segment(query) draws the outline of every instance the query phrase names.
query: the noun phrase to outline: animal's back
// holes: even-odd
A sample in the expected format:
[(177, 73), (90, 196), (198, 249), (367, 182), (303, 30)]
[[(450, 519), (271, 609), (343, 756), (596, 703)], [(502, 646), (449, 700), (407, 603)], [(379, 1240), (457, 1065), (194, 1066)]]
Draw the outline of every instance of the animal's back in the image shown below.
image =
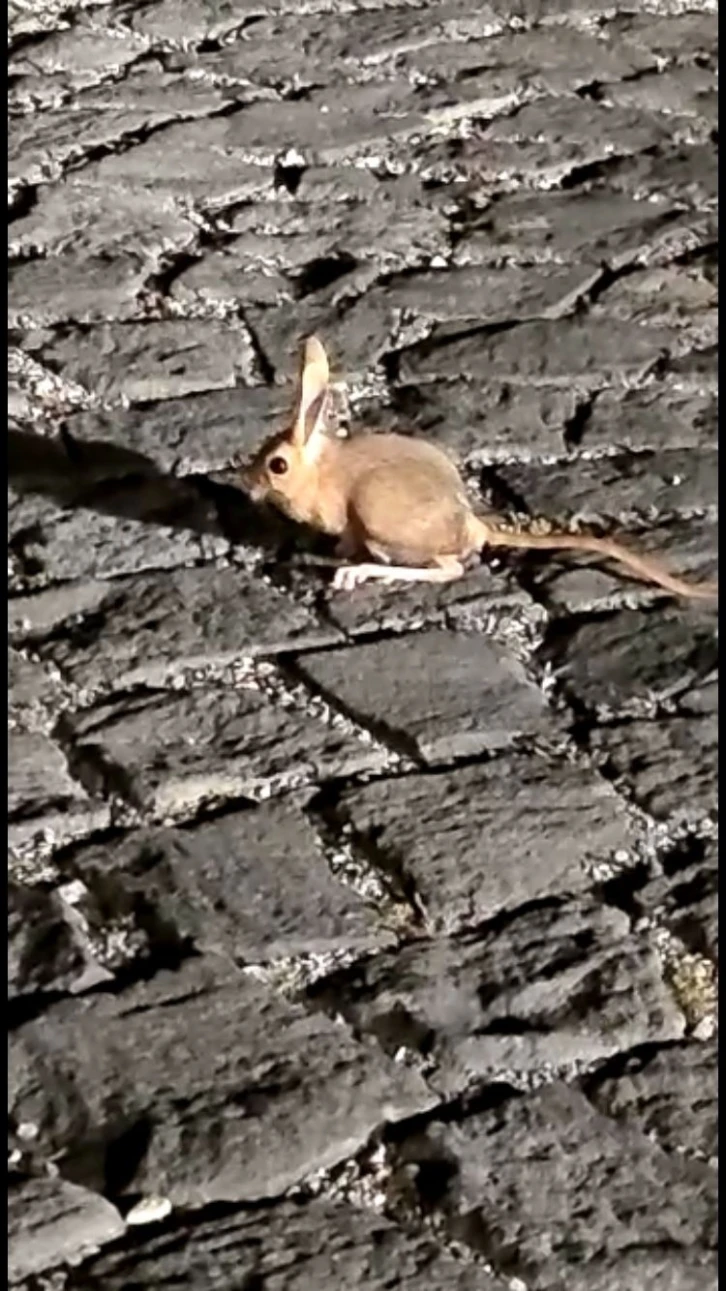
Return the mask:
[(454, 464), (435, 446), (402, 436), (381, 434), (356, 437), (346, 443), (346, 455), (355, 467), (355, 482), (349, 495), (349, 508), (358, 529), (369, 542), (369, 549), (384, 552), (395, 562), (416, 564), (444, 554), (459, 554), (466, 545), (468, 506), (462, 481)]

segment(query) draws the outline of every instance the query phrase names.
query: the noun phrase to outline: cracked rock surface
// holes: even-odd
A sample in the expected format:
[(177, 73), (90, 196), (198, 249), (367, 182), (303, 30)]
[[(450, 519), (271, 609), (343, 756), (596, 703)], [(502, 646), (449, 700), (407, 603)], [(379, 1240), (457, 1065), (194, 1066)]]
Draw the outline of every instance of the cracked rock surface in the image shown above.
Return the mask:
[(715, 609), (675, 599), (586, 558), (504, 551), (450, 585), (369, 586), (332, 593), (327, 543), (252, 505), (236, 485), (235, 465), (287, 414), (300, 337), (318, 331), (332, 356), (337, 428), (409, 429), (444, 447), (459, 462), (476, 508), (517, 524), (585, 525), (626, 539), (697, 581), (717, 576), (717, 22), (713, 0), (652, 0), (644, 9), (615, 0), (11, 0), (9, 19), (9, 1276), (19, 1291), (173, 1287), (179, 1291), (385, 1291), (714, 1291), (716, 1285), (717, 637)]

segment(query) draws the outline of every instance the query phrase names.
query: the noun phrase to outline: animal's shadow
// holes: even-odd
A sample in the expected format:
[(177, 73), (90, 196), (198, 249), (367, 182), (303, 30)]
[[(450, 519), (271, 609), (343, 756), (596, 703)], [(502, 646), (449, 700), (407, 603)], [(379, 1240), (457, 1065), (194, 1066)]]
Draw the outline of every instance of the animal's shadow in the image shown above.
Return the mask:
[(64, 426), (58, 438), (45, 437), (11, 426), (8, 431), (8, 481), (16, 496), (41, 495), (66, 510), (88, 510), (105, 515), (204, 534), (221, 534), (235, 544), (262, 550), (270, 560), (287, 561), (300, 551), (325, 551), (319, 536), (292, 522), (270, 508), (253, 503), (235, 482), (234, 468), (208, 476), (201, 474), (179, 477), (166, 473), (148, 456), (112, 442), (74, 439)]

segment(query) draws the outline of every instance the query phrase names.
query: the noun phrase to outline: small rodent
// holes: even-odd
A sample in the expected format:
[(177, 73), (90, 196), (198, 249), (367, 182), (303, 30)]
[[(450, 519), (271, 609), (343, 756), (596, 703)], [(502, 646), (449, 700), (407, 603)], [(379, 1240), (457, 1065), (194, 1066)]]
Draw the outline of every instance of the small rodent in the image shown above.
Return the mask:
[(716, 583), (689, 584), (646, 556), (639, 555), (611, 539), (588, 534), (507, 532), (472, 512), (461, 475), (443, 451), (429, 443), (397, 434), (362, 433), (342, 440), (324, 433), (329, 391), (329, 369), (325, 348), (315, 336), (304, 344), (297, 404), (291, 428), (268, 438), (241, 473), (241, 483), (253, 500), (269, 502), (293, 519), (339, 538), (336, 554), (348, 560), (367, 556), (374, 560), (339, 567), (332, 582), (335, 588), (351, 588), (369, 579), (444, 582), (463, 576), (468, 559), (483, 548), (558, 549), (596, 553), (618, 563), (679, 597), (717, 598)]

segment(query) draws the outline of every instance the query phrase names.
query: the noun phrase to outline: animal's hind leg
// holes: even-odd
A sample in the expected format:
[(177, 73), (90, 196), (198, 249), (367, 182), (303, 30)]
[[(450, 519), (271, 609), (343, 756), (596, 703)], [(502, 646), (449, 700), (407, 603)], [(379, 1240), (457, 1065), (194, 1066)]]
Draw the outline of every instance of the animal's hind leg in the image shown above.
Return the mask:
[(390, 583), (401, 581), (435, 583), (443, 583), (453, 581), (463, 576), (465, 571), (462, 563), (458, 558), (451, 556), (437, 557), (435, 564), (430, 567), (421, 567), (386, 565), (369, 563), (341, 567), (337, 570), (333, 580), (333, 588), (349, 590), (365, 582), (375, 580)]

